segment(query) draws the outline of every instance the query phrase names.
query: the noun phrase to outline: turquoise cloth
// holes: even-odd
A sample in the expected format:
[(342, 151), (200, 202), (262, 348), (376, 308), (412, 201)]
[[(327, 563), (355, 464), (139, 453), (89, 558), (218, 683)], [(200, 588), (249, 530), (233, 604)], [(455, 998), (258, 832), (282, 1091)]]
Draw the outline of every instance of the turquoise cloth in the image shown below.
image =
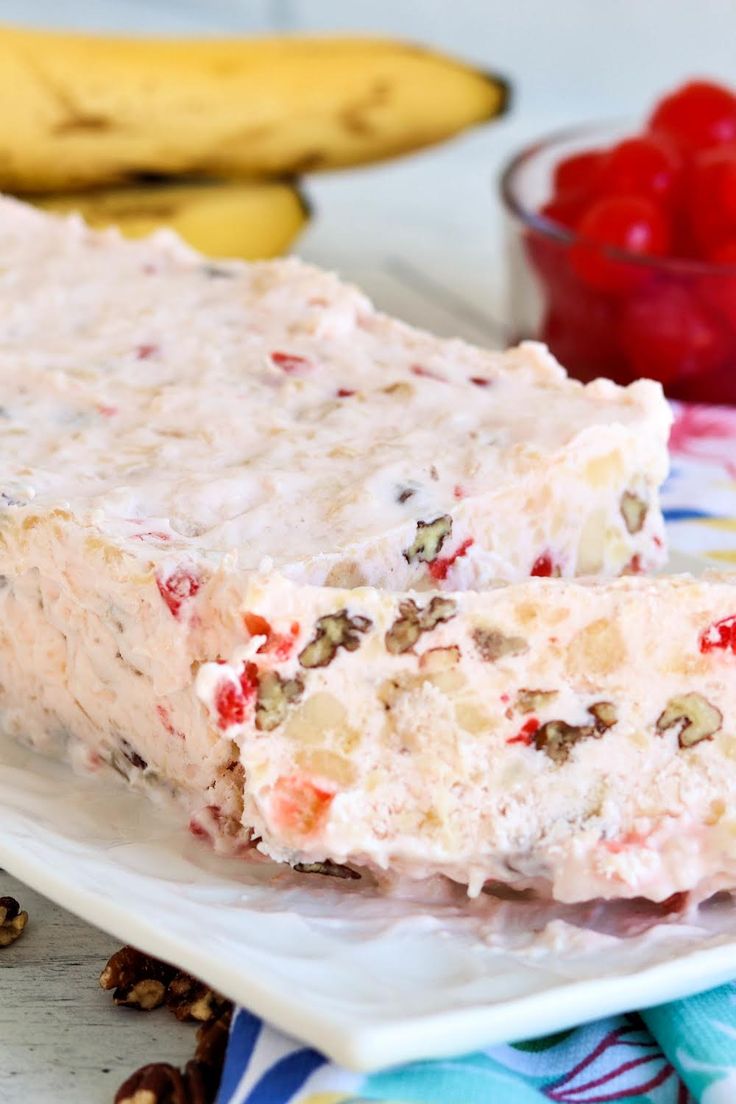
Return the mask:
[[(279, 1034), (245, 1010), (239, 1010), (233, 1023), (223, 1079), (217, 1104), (357, 1104), (361, 1101), (389, 1101), (393, 1104), (466, 1104), (602, 1104), (615, 1101), (644, 1104), (736, 1104), (736, 983), (629, 1016), (608, 1017), (595, 1023), (533, 1041), (498, 1047), (452, 1059), (422, 1062), (371, 1076), (349, 1073), (328, 1062), (321, 1054)], [(724, 570), (736, 570), (736, 409), (678, 405), (670, 445), (673, 458), (672, 472), (662, 494), (671, 547), (707, 558)]]
[(736, 984), (730, 983), (715, 990), (628, 1016), (609, 1017), (592, 1024), (531, 1041), (497, 1047), (453, 1059), (421, 1062), (373, 1075), (353, 1074), (331, 1065), (321, 1054), (275, 1032), (251, 1014), (241, 1009), (234, 1020), (224, 1075), (217, 1104), (357, 1104), (361, 1101), (386, 1101), (395, 1104), (575, 1104), (599, 1104), (621, 1101), (631, 1104), (736, 1104)]

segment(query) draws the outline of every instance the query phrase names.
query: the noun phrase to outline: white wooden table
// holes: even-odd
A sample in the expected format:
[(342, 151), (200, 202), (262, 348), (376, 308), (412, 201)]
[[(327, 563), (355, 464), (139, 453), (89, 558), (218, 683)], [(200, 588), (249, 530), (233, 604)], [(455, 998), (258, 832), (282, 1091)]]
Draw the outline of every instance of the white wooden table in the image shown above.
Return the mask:
[(180, 1024), (165, 1008), (146, 1014), (113, 1006), (111, 995), (100, 990), (97, 977), (118, 942), (68, 913), (2, 872), (0, 876), (0, 895), (15, 896), (30, 915), (26, 931), (14, 944), (0, 950), (0, 1104), (110, 1104), (118, 1085), (138, 1066), (148, 1061), (169, 1061), (178, 1064), (188, 1060), (194, 1048), (194, 1025)]
[[(0, 0), (0, 19), (95, 28), (178, 31), (361, 30), (415, 37), (510, 74), (520, 89), (516, 118), (470, 134), (447, 146), (396, 163), (308, 181), (317, 216), (299, 246), (299, 253), (361, 284), (379, 306), (442, 334), (458, 334), (487, 345), (501, 344), (503, 247), (493, 182), (497, 169), (512, 148), (551, 126), (589, 117), (635, 113), (659, 90), (691, 71), (732, 76), (736, 9), (718, 0), (652, 0), (645, 6), (629, 0), (561, 0), (542, 28), (537, 0), (484, 0), (349, 0), (166, 0), (34, 0)], [(98, 986), (98, 974), (117, 942), (0, 873), (0, 894), (16, 895), (31, 916), (23, 938), (0, 952), (0, 1104), (109, 1104), (119, 1083), (137, 1066), (156, 1059), (182, 1063), (194, 1049), (194, 1028), (179, 1024), (165, 1009), (149, 1014), (116, 1008)], [(656, 48), (666, 24), (667, 50)]]

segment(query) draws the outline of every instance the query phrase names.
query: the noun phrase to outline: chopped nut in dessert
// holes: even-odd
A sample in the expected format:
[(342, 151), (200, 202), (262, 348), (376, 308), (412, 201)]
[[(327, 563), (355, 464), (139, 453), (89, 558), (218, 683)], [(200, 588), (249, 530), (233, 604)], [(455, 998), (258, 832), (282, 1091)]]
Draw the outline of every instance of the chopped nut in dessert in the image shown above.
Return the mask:
[(177, 972), (175, 968), (141, 952), (130, 946), (124, 946), (111, 957), (100, 975), (100, 986), (106, 990), (113, 990), (113, 1001), (117, 1005), (148, 1011), (161, 1006), (165, 1002), (168, 984)]
[(497, 629), (478, 627), (473, 630), (472, 637), (479, 654), (485, 662), (494, 662), (503, 657), (518, 655), (528, 651), (528, 642), (519, 636), (507, 635)]
[(516, 709), (523, 714), (527, 714), (541, 711), (558, 695), (558, 691), (552, 690), (540, 690), (523, 688), (518, 692), (515, 704)]
[(129, 742), (125, 738), (120, 738), (120, 749), (125, 759), (134, 767), (140, 770), (145, 770), (148, 765), (145, 759), (142, 758)]
[(722, 712), (710, 703), (704, 696), (696, 692), (692, 692), (672, 697), (656, 722), (657, 730), (662, 733), (676, 726), (680, 748), (687, 748), (713, 736), (720, 730), (723, 720)]
[(304, 689), (303, 679), (299, 676), (289, 679), (283, 679), (276, 671), (263, 671), (259, 677), (255, 716), (256, 728), (261, 731), (271, 731), (285, 720), (288, 707), (300, 698)]
[(592, 724), (574, 726), (560, 720), (548, 722), (540, 727), (534, 734), (534, 743), (537, 750), (542, 750), (557, 763), (567, 762), (572, 746), (581, 740), (600, 737), (617, 723), (617, 712), (612, 702), (602, 701), (589, 706), (588, 711), (593, 718)]
[(414, 393), (415, 389), (410, 383), (403, 381), (398, 381), (380, 389), (385, 394), (397, 396), (403, 399), (411, 398)]
[(306, 645), (299, 655), (299, 663), (306, 668), (326, 667), (330, 664), (341, 647), (350, 652), (357, 650), (360, 645), (359, 634), (367, 632), (372, 627), (372, 621), (368, 618), (358, 615), (351, 617), (345, 608), (336, 613), (325, 615), (317, 620), (315, 637)]
[(461, 651), (457, 645), (449, 645), (451, 646), (430, 648), (421, 655), (419, 665), (421, 670), (429, 674), (450, 670), (459, 664), (461, 657)]
[(606, 731), (617, 723), (618, 719), (616, 707), (613, 703), (606, 701), (600, 701), (592, 705), (588, 708), (588, 712), (594, 717), (596, 730), (602, 733)]
[(360, 874), (356, 871), (346, 866), (332, 862), (330, 859), (318, 862), (304, 863), (295, 864), (293, 869), (299, 872), (308, 873), (313, 873), (348, 880), (360, 880)]
[(414, 541), (402, 554), (409, 564), (418, 561), (430, 563), (437, 558), (444, 542), (451, 532), (452, 528), (452, 518), (448, 515), (441, 515), (431, 522), (418, 521)]
[(22, 934), (28, 921), (28, 913), (20, 909), (19, 901), (10, 896), (1, 896), (0, 901), (0, 948), (8, 946), (16, 941)]
[(555, 762), (559, 764), (566, 762), (569, 757), (572, 746), (582, 740), (599, 735), (594, 725), (586, 725), (574, 726), (559, 720), (548, 722), (540, 727), (534, 734), (534, 744), (536, 749), (544, 752)]
[(412, 648), (422, 633), (430, 631), (440, 623), (449, 620), (457, 614), (457, 605), (454, 600), (436, 596), (421, 610), (411, 598), (399, 603), (399, 616), (385, 633), (385, 644), (388, 651), (393, 654), (401, 654)]
[(648, 511), (648, 504), (638, 496), (630, 491), (626, 491), (622, 496), (620, 505), (621, 511), (627, 531), (633, 535), (639, 533), (642, 529), (644, 525)]

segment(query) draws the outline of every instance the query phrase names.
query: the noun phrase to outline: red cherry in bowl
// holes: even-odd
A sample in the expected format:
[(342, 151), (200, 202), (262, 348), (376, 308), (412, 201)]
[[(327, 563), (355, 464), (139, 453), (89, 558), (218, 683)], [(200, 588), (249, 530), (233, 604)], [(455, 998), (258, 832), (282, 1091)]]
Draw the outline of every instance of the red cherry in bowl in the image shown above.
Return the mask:
[(642, 197), (666, 205), (673, 201), (682, 170), (682, 160), (675, 148), (667, 139), (656, 135), (645, 135), (628, 138), (615, 145), (600, 161), (595, 178), (596, 191), (599, 196), (621, 195)]
[(649, 277), (646, 267), (609, 254), (605, 246), (643, 258), (666, 255), (670, 242), (669, 224), (660, 209), (649, 200), (635, 196), (610, 196), (597, 201), (588, 208), (578, 224), (579, 241), (571, 248), (571, 264), (578, 276), (589, 286), (614, 293), (626, 293)]
[(668, 137), (682, 152), (691, 154), (697, 151), (736, 141), (736, 96), (729, 90), (713, 82), (702, 80), (694, 80), (685, 84), (669, 95), (660, 100), (649, 120), (648, 128), (650, 132)]

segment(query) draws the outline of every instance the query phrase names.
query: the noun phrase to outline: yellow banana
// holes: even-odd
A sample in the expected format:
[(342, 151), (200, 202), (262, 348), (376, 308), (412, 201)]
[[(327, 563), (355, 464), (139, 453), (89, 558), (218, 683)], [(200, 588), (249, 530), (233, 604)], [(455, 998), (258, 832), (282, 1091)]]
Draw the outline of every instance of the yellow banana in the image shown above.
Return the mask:
[(381, 159), (437, 142), (471, 125), (504, 112), (508, 90), (505, 82), (436, 53), (400, 42), (364, 38), (132, 39), (0, 27), (0, 186), (10, 191), (41, 192), (128, 181), (146, 173), (250, 177), (287, 175)]
[(162, 227), (173, 229), (187, 242), (205, 255), (218, 258), (235, 257), (248, 260), (263, 259), (284, 253), (307, 221), (309, 212), (306, 202), (295, 186), (284, 182), (216, 182), (197, 184), (153, 184), (101, 190), (27, 197), (39, 207), (61, 214), (79, 212), (92, 227), (116, 225), (127, 237), (142, 237)]

